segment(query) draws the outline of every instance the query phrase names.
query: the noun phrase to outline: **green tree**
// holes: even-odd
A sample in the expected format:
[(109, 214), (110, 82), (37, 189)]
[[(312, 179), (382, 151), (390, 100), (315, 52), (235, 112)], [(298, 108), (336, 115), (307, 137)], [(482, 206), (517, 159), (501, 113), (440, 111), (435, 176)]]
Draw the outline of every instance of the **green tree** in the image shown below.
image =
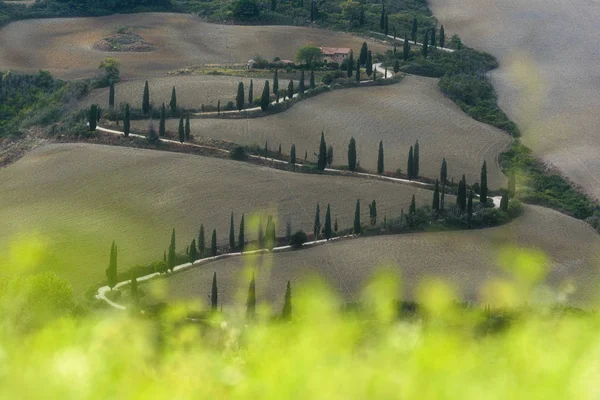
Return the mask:
[(388, 17), (388, 13), (386, 13), (384, 19), (384, 29), (383, 27), (384, 34), (387, 38), (389, 31), (389, 26)]
[(459, 183), (457, 198), (457, 204), (461, 212), (464, 212), (466, 208), (467, 197), (466, 188), (467, 190), (466, 178), (464, 174), (463, 175), (461, 180)]
[(323, 55), (322, 51), (319, 47), (311, 46), (307, 45), (300, 48), (296, 55), (296, 61), (309, 67), (313, 66), (314, 63), (321, 61)]
[(337, 234), (339, 226), (338, 225), (338, 221), (336, 217), (334, 224), (334, 232)]
[[(281, 316), (283, 320), (288, 321), (290, 321), (292, 317), (292, 299), (290, 280), (289, 282), (288, 280), (285, 294), (284, 303)], [(313, 3), (314, 5), (314, 0)]]
[(411, 180), (415, 177), (414, 168), (415, 162), (414, 164), (413, 148), (411, 145), (409, 152), (407, 166), (407, 176), (409, 180)]
[(409, 215), (412, 216), (416, 214), (416, 204), (415, 195), (413, 194), (411, 201), (411, 203), (409, 207)]
[(431, 29), (430, 42), (430, 44), (434, 49), (436, 45), (436, 31), (435, 27)]
[(175, 229), (173, 228), (172, 232), (170, 245), (168, 251), (167, 269), (171, 271), (172, 271), (175, 266), (176, 262), (176, 240)]
[(271, 11), (275, 11), (277, 7), (277, 0), (271, 0)]
[(310, 81), (309, 85), (310, 89), (315, 89), (316, 85), (315, 84), (315, 79), (314, 70), (311, 70), (310, 79)]
[(253, 103), (253, 90), (254, 92), (253, 85), (253, 80), (251, 79), (248, 92), (248, 102), (251, 106)]
[(238, 246), (240, 250), (240, 252), (243, 252), (245, 247), (245, 223), (244, 214), (242, 214), (239, 231), (238, 240)]
[(215, 312), (217, 311), (218, 301), (218, 296), (217, 277), (216, 272), (214, 272), (212, 283), (211, 294), (210, 299), (211, 297), (211, 309), (214, 313)]
[(355, 77), (357, 83), (359, 83), (361, 79), (360, 70), (360, 63), (357, 62), (356, 64), (356, 68)]
[(159, 130), (159, 137), (164, 137), (166, 133), (166, 112), (165, 105), (163, 102), (161, 109), (160, 115)]
[(144, 92), (143, 90), (142, 110), (144, 115), (148, 114), (150, 110), (150, 101), (149, 90), (148, 81), (145, 81)]
[(245, 102), (244, 95), (244, 87), (243, 82), (239, 82), (237, 91), (236, 100), (236, 106), (239, 112), (240, 111), (245, 108), (244, 107)]
[(473, 200), (474, 194), (473, 196), (473, 191), (472, 188), (469, 192), (467, 207), (467, 220), (470, 222), (472, 218), (473, 214)]
[(116, 59), (112, 58), (105, 58), (99, 65), (98, 69), (101, 70), (101, 74), (102, 74), (98, 83), (102, 88), (112, 83), (116, 83), (120, 81), (120, 63)]
[(289, 99), (292, 99), (293, 97), (294, 89), (293, 85), (293, 81), (291, 79), (288, 85), (287, 94)]
[(201, 225), (198, 238), (198, 246), (199, 256), (202, 257), (204, 256), (206, 251), (205, 243), (205, 233), (203, 224), (201, 224)]
[(380, 30), (383, 31), (385, 26), (385, 19), (386, 13), (385, 8), (385, 4), (382, 4), (382, 7), (380, 17)]
[(235, 233), (234, 222), (233, 211), (231, 214), (230, 220), (230, 224), (229, 243), (230, 251), (233, 251), (235, 248)]
[(175, 114), (177, 111), (177, 102), (176, 89), (174, 85), (172, 88), (172, 90), (171, 97), (169, 105), (170, 105), (170, 109), (172, 114)]
[(445, 158), (443, 158), (443, 159), (440, 172), (440, 180), (443, 186), (446, 184), (447, 180), (447, 164)]
[(410, 44), (408, 40), (406, 33), (404, 37), (403, 48), (403, 59), (404, 61), (408, 61), (410, 53)]
[(432, 210), (436, 212), (438, 212), (440, 208), (440, 201), (439, 184), (439, 180), (436, 179), (433, 196), (432, 205)]
[(276, 97), (276, 101), (279, 102), (279, 88), (278, 71), (276, 68), (274, 72), (273, 83), (273, 89), (272, 87), (273, 93)]
[(377, 167), (377, 171), (379, 175), (383, 174), (384, 170), (384, 154), (382, 141), (380, 141), (379, 145), (378, 156)]
[(350, 78), (352, 77), (354, 70), (354, 59), (352, 50), (351, 49), (349, 57), (347, 61), (346, 68), (347, 66), (347, 77)]
[(299, 94), (304, 94), (305, 90), (305, 77), (304, 70), (301, 70), (300, 78), (299, 82), (299, 86), (298, 90)]
[(97, 124), (98, 106), (94, 104), (93, 103), (90, 107), (88, 122), (90, 132), (91, 131), (95, 131), (97, 126)]
[(217, 255), (217, 240), (216, 229), (213, 229), (211, 241), (211, 254), (213, 257)]
[(411, 36), (412, 40), (416, 45), (417, 36), (417, 32), (418, 28), (417, 19), (418, 18), (414, 17), (412, 25)]
[(359, 59), (359, 64), (363, 66), (365, 66), (367, 61), (368, 51), (367, 43), (365, 42), (364, 41), (361, 47)]
[(361, 232), (360, 209), (360, 199), (357, 199), (357, 203), (356, 204), (354, 220), (353, 229), (353, 233), (359, 235)]
[(444, 48), (445, 42), (445, 32), (444, 27), (445, 26), (441, 25), (439, 36), (439, 46), (442, 48)]
[(189, 112), (186, 113), (185, 130), (185, 140), (189, 142), (190, 140), (191, 131), (190, 124), (190, 119)]
[(355, 140), (352, 136), (349, 143), (348, 152), (348, 166), (350, 171), (355, 171), (356, 169), (357, 162), (357, 158), (356, 141)]
[(269, 83), (268, 79), (265, 83), (261, 97), (260, 106), (262, 110), (262, 111), (266, 111), (270, 103), (270, 92)]
[(329, 240), (332, 236), (332, 227), (331, 214), (330, 205), (328, 204), (325, 218), (324, 233), (326, 240)]
[(192, 241), (189, 247), (189, 254), (188, 252), (189, 257), (189, 261), (192, 263), (194, 263), (198, 258), (196, 244), (196, 240), (194, 239), (192, 239)]
[(414, 166), (413, 170), (414, 176), (415, 179), (419, 177), (419, 141), (417, 140), (414, 147)]
[(429, 33), (430, 32), (426, 31), (422, 47), (422, 54), (426, 59), (428, 56), (429, 36), (428, 38)]
[(317, 204), (313, 228), (314, 240), (318, 240), (321, 229), (320, 210), (320, 206), (318, 202)]
[(508, 194), (504, 193), (502, 196), (500, 204), (500, 210), (504, 212), (508, 212), (509, 201), (509, 197)]
[(125, 108), (124, 123), (124, 136), (126, 137), (128, 136), (130, 132), (130, 128), (131, 124), (130, 123), (130, 108), (129, 104), (126, 104)]
[(327, 164), (330, 168), (331, 166), (333, 161), (334, 153), (333, 146), (331, 145), (328, 146), (327, 155)]
[(324, 137), (324, 133), (322, 132), (318, 156), (318, 162), (317, 166), (319, 170), (323, 171), (326, 167), (327, 163), (327, 148), (326, 143)]
[(247, 300), (247, 311), (246, 316), (248, 320), (252, 320), (255, 318), (256, 310), (256, 289), (255, 278), (254, 273), (249, 285)]
[(370, 50), (367, 52), (366, 71), (367, 75), (370, 77), (373, 72), (372, 54)]
[(112, 82), (110, 83), (109, 92), (109, 108), (112, 110), (114, 108), (115, 102), (115, 90), (114, 83)]
[(116, 286), (117, 282), (117, 247), (114, 241), (112, 242), (111, 248), (108, 268), (106, 270), (106, 274), (108, 286), (112, 289)]
[(397, 58), (394, 63), (393, 70), (396, 75), (400, 70), (400, 66), (399, 61)]
[(184, 122), (183, 115), (180, 116), (178, 131), (179, 137), (179, 141), (182, 143), (184, 143), (185, 139), (185, 135)]
[(488, 193), (487, 174), (487, 170), (486, 161), (484, 161), (481, 169), (480, 188), (480, 201), (483, 205), (487, 203)]
[(295, 165), (297, 160), (296, 159), (296, 149), (295, 144), (292, 144), (290, 152), (290, 163), (291, 165)]
[(377, 224), (377, 207), (376, 202), (374, 199), (370, 205), (369, 203), (370, 222), (371, 225), (374, 226)]

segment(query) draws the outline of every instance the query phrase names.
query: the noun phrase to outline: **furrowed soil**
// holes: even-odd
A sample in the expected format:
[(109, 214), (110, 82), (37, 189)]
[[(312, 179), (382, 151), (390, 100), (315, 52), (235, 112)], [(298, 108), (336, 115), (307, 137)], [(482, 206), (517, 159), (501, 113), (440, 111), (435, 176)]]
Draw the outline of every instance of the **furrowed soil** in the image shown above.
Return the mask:
[(445, 27), (448, 34), (458, 33), (468, 45), (490, 52), (500, 60), (500, 68), (492, 73), (493, 83), (498, 92), (501, 106), (513, 120), (518, 123), (523, 133), (523, 142), (544, 160), (554, 165), (569, 178), (593, 196), (600, 199), (600, 157), (600, 136), (597, 128), (600, 124), (600, 77), (597, 66), (600, 62), (599, 40), (600, 3), (590, 1), (542, 0), (459, 0), (429, 0), (433, 13)]
[[(282, 26), (240, 26), (209, 24), (192, 15), (167, 13), (141, 13), (90, 18), (43, 19), (13, 22), (0, 30), (0, 69), (22, 70), (36, 72), (41, 69), (48, 70), (55, 76), (68, 79), (90, 77), (97, 73), (98, 64), (106, 57), (116, 57), (121, 63), (121, 72), (124, 79), (153, 77), (186, 66), (210, 63), (243, 63), (259, 54), (270, 61), (275, 57), (294, 60), (297, 51), (301, 46), (309, 44), (328, 47), (351, 47), (357, 55), (364, 40), (373, 51), (384, 52), (388, 47), (380, 41), (360, 38), (349, 34), (313, 28)], [(95, 43), (114, 33), (122, 26), (129, 27), (155, 47), (156, 51), (140, 53), (114, 52), (99, 51), (94, 48)]]
[(321, 221), (324, 221), (327, 204), (331, 203), (333, 219), (337, 218), (341, 230), (352, 226), (357, 197), (362, 200), (362, 221), (368, 221), (368, 201), (377, 200), (378, 216), (398, 216), (402, 208), (407, 210), (413, 194), (420, 205), (431, 203), (432, 192), (405, 185), (358, 178), (298, 174), (229, 160), (149, 150), (86, 144), (52, 144), (35, 149), (15, 163), (0, 171), (0, 247), (6, 249), (0, 256), (3, 276), (51, 269), (69, 280), (77, 294), (104, 279), (111, 244), (114, 239), (119, 247), (119, 270), (124, 271), (132, 266), (162, 259), (164, 250), (168, 247), (172, 228), (176, 229), (178, 251), (183, 252), (192, 239), (197, 238), (200, 224), (204, 224), (209, 244), (213, 227), (217, 230), (219, 246), (228, 244), (230, 213), (234, 213), (236, 235), (242, 213), (246, 214), (246, 239), (255, 240), (259, 223), (253, 220), (251, 213), (264, 213), (263, 228), (268, 213), (276, 218), (278, 235), (285, 235), (286, 221), (291, 220), (293, 230), (302, 229), (311, 233), (317, 201), (321, 206)]
[[(243, 144), (256, 144), (263, 148), (266, 140), (271, 149), (277, 149), (280, 143), (285, 154), (295, 144), (298, 157), (302, 160), (307, 150), (309, 161), (316, 161), (321, 131), (325, 133), (326, 142), (334, 147), (334, 165), (346, 165), (348, 144), (352, 136), (356, 139), (358, 159), (361, 167), (376, 172), (379, 140), (383, 140), (386, 171), (395, 171), (399, 168), (406, 172), (409, 148), (418, 140), (420, 145), (420, 175), (432, 178), (438, 177), (443, 157), (448, 161), (448, 177), (458, 181), (464, 173), (469, 183), (480, 181), (480, 170), (483, 160), (487, 161), (489, 187), (495, 189), (505, 185), (506, 180), (497, 163), (498, 154), (507, 148), (512, 138), (505, 132), (474, 120), (462, 112), (455, 104), (440, 93), (435, 79), (407, 75), (401, 83), (387, 86), (338, 90), (301, 101), (285, 112), (265, 117), (244, 120), (220, 119), (195, 119), (191, 121), (192, 134), (198, 137), (206, 137)], [(179, 120), (169, 120), (166, 129), (176, 132)], [(147, 121), (135, 121), (132, 126), (143, 131), (147, 128)]]
[[(520, 272), (524, 276), (531, 272), (523, 265), (528, 251), (542, 251), (546, 256), (541, 282), (534, 291), (534, 301), (553, 302), (565, 300), (570, 304), (585, 305), (596, 304), (600, 259), (600, 237), (584, 223), (554, 211), (534, 206), (527, 206), (523, 216), (504, 226), (483, 230), (452, 232), (422, 233), (362, 238), (342, 241), (299, 251), (226, 259), (187, 270), (145, 285), (158, 285), (169, 300), (204, 302), (210, 292), (213, 273), (217, 273), (220, 302), (241, 307), (245, 304), (249, 277), (254, 270), (256, 274), (258, 301), (273, 304), (280, 310), (287, 281), (291, 280), (293, 289), (318, 275), (345, 301), (354, 302), (360, 300), (360, 293), (370, 279), (383, 269), (401, 278), (401, 298), (416, 299), (419, 285), (426, 281), (438, 278), (451, 285), (461, 299), (489, 304), (493, 297), (483, 297), (479, 294), (502, 296), (498, 285), (485, 286), (491, 281), (512, 282)], [(517, 293), (524, 293), (524, 287), (519, 287)]]

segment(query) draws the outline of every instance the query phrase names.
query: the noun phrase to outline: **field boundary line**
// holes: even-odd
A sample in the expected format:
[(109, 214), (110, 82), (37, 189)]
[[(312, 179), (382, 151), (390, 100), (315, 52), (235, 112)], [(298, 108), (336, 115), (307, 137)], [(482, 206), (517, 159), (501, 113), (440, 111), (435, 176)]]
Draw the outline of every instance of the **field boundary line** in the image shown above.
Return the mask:
[[(383, 36), (386, 38), (394, 40), (399, 42), (404, 43), (404, 39), (399, 37), (394, 38), (394, 36), (392, 35), (386, 35), (382, 33), (372, 31), (369, 33), (374, 34), (379, 36)], [(444, 47), (434, 46), (428, 46), (431, 48), (438, 50), (449, 52), (451, 53), (455, 51), (456, 50)], [(423, 43), (412, 41), (412, 44), (422, 47)], [(411, 40), (408, 40), (409, 44), (411, 43)]]

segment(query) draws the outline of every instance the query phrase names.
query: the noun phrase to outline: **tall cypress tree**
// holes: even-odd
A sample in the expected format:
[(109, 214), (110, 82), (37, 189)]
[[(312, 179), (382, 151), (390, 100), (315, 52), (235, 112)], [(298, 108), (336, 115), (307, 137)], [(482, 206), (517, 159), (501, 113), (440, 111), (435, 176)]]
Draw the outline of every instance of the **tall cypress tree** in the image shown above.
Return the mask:
[(305, 90), (305, 77), (304, 70), (301, 70), (299, 85), (299, 87), (298, 91), (300, 94), (304, 94)]
[(205, 243), (205, 236), (204, 227), (202, 223), (201, 225), (198, 238), (198, 246), (199, 256), (202, 257), (204, 256), (206, 251)]
[(387, 38), (389, 32), (388, 19), (388, 13), (386, 13), (384, 19), (384, 29), (383, 27), (384, 34)]
[(165, 105), (166, 104), (162, 103), (161, 111), (160, 113), (159, 132), (159, 137), (164, 137), (166, 132), (166, 112)]
[(326, 143), (324, 137), (324, 133), (322, 132), (318, 156), (318, 163), (317, 165), (319, 170), (323, 171), (326, 167), (327, 161), (327, 150)]
[(253, 275), (249, 285), (247, 301), (247, 314), (246, 312), (247, 319), (251, 320), (255, 318), (256, 308), (256, 298), (255, 277), (253, 273)]
[(356, 204), (354, 220), (353, 229), (353, 233), (356, 234), (360, 234), (361, 232), (360, 210), (360, 199), (357, 199), (357, 203)]
[(262, 111), (266, 111), (270, 103), (270, 92), (269, 83), (268, 79), (265, 83), (261, 97), (260, 106), (262, 110)]
[(293, 97), (294, 88), (293, 86), (293, 82), (291, 79), (288, 85), (287, 92), (287, 94), (289, 99), (291, 100)]
[(430, 38), (430, 44), (434, 49), (436, 45), (436, 31), (435, 26), (433, 29), (432, 27)]
[(108, 286), (112, 289), (116, 286), (117, 282), (117, 246), (113, 240), (111, 247), (110, 255), (109, 260), (109, 265), (106, 270), (106, 274)]
[(217, 279), (216, 272), (214, 272), (212, 283), (211, 294), (211, 309), (213, 312), (217, 311), (218, 299), (218, 294)]
[(457, 200), (459, 208), (461, 212), (464, 212), (466, 208), (467, 197), (466, 188), (467, 190), (466, 178), (464, 174), (463, 174), (462, 178), (459, 184)]
[(315, 22), (314, 21), (316, 17), (316, 5), (315, 0), (312, 0), (311, 3), (311, 15), (310, 13), (311, 22)]
[[(292, 317), (292, 298), (290, 281), (288, 281), (287, 284), (283, 307), (282, 312), (282, 319), (286, 321), (290, 321)], [(314, 0), (313, 3), (314, 5)]]
[(414, 17), (412, 26), (411, 35), (412, 40), (416, 45), (418, 25), (417, 24), (417, 19), (418, 18)]
[(382, 7), (380, 17), (380, 30), (383, 31), (385, 26), (385, 17), (386, 13), (385, 8), (385, 4), (382, 4)]
[(373, 72), (372, 55), (371, 50), (370, 49), (367, 53), (366, 70), (367, 75), (370, 77)]
[(416, 201), (414, 193), (411, 200), (411, 203), (409, 207), (409, 215), (411, 215), (411, 216), (416, 214)]
[(321, 231), (320, 209), (320, 206), (318, 202), (317, 204), (314, 221), (313, 228), (314, 240), (318, 240), (319, 235)]
[(480, 188), (480, 201), (483, 205), (487, 203), (488, 193), (487, 174), (487, 170), (486, 161), (484, 161), (481, 169)]
[(274, 72), (273, 82), (273, 86), (272, 91), (273, 89), (273, 93), (276, 97), (278, 103), (279, 95), (279, 88), (278, 71), (276, 68)]
[(366, 41), (365, 43), (364, 41), (361, 47), (359, 59), (359, 64), (363, 66), (366, 66), (367, 59), (368, 53), (368, 49)]
[(403, 60), (406, 61), (409, 59), (410, 51), (410, 44), (408, 40), (406, 33), (404, 37), (403, 48)]
[(176, 262), (176, 242), (175, 229), (173, 228), (172, 232), (170, 245), (168, 251), (168, 258), (167, 269), (171, 271), (172, 271), (175, 266)]
[(330, 204), (328, 204), (325, 218), (324, 235), (327, 240), (329, 240), (332, 236), (332, 226), (331, 215)]
[(348, 166), (350, 171), (356, 171), (357, 157), (356, 144), (355, 140), (352, 136), (349, 143), (348, 152)]
[(310, 81), (309, 85), (310, 89), (315, 89), (316, 85), (315, 84), (315, 79), (314, 70), (311, 70), (310, 79)]
[(248, 102), (251, 106), (253, 103), (253, 90), (254, 92), (253, 85), (253, 80), (251, 79), (248, 92)]
[(397, 58), (394, 63), (393, 70), (396, 75), (400, 70), (400, 66), (399, 61)]
[(331, 145), (328, 146), (327, 157), (327, 164), (330, 168), (331, 166), (333, 161), (334, 153), (333, 146)]
[(216, 229), (213, 229), (211, 241), (211, 254), (213, 257), (217, 255), (217, 240)]
[(358, 61), (356, 64), (356, 69), (355, 76), (356, 82), (360, 82), (361, 79), (360, 74), (360, 64)]
[(189, 259), (191, 263), (195, 262), (198, 258), (197, 254), (196, 241), (197, 240), (193, 239), (189, 247)]
[(469, 192), (467, 207), (467, 218), (469, 222), (471, 221), (473, 213), (473, 200), (474, 194), (473, 196), (473, 191), (472, 188)]
[(440, 180), (443, 186), (446, 184), (447, 180), (447, 164), (445, 158), (443, 158), (443, 159), (440, 172)]
[(295, 165), (297, 160), (296, 157), (296, 149), (295, 144), (292, 144), (290, 152), (290, 163), (291, 165)]
[(242, 214), (239, 231), (238, 238), (238, 246), (240, 250), (240, 252), (243, 252), (245, 247), (245, 221), (244, 214)]
[(414, 176), (415, 179), (419, 177), (419, 141), (417, 140), (414, 147), (414, 156), (413, 154), (414, 160), (414, 166), (413, 170)]
[(236, 106), (239, 112), (240, 111), (245, 108), (244, 107), (245, 102), (244, 95), (244, 87), (243, 82), (239, 82), (238, 87), (236, 98)]
[(124, 123), (124, 136), (126, 137), (129, 135), (130, 131), (131, 124), (130, 121), (130, 108), (129, 104), (126, 104), (125, 108)]
[(422, 54), (426, 59), (428, 55), (429, 38), (428, 37), (429, 32), (427, 31), (426, 31), (422, 47)]
[(437, 212), (440, 208), (440, 201), (439, 184), (439, 180), (436, 179), (433, 196), (432, 205), (432, 210)]
[(175, 114), (177, 110), (177, 99), (175, 86), (173, 86), (172, 89), (171, 97), (169, 105), (170, 105), (170, 109), (172, 114)]
[(444, 48), (445, 44), (445, 32), (444, 27), (445, 26), (441, 25), (439, 37), (439, 44), (441, 48)]
[(409, 152), (407, 166), (407, 176), (409, 180), (411, 180), (415, 177), (414, 174), (414, 163), (413, 148), (411, 145)]
[(347, 77), (350, 78), (352, 77), (354, 70), (354, 59), (352, 50), (351, 49), (350, 54), (346, 65), (347, 69)]
[(371, 226), (375, 226), (377, 222), (377, 207), (376, 202), (374, 199), (370, 205), (369, 203), (370, 222)]
[(384, 170), (384, 158), (383, 145), (381, 140), (379, 144), (378, 156), (377, 167), (377, 171), (379, 175), (383, 174)]
[(115, 90), (114, 83), (112, 82), (110, 83), (109, 92), (109, 109), (113, 110), (115, 103)]
[(144, 115), (148, 114), (150, 109), (150, 105), (149, 90), (148, 81), (145, 81), (144, 92), (143, 90), (142, 110)]
[(233, 251), (235, 248), (235, 234), (234, 221), (233, 212), (231, 213), (230, 222), (230, 226), (229, 241), (230, 251)]
[(183, 115), (180, 116), (178, 131), (179, 139), (180, 143), (184, 143), (185, 139), (185, 135), (184, 124)]
[(98, 106), (94, 104), (90, 106), (90, 108), (88, 122), (90, 132), (91, 131), (95, 131), (97, 126), (97, 124)]
[(185, 130), (185, 140), (189, 142), (190, 140), (191, 131), (190, 124), (190, 119), (189, 112), (186, 113)]

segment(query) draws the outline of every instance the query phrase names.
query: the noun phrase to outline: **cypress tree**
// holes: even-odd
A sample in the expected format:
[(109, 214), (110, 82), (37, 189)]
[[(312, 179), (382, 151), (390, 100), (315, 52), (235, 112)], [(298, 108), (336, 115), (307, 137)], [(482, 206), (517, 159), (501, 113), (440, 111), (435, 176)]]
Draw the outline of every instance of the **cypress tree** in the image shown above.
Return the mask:
[(235, 235), (234, 222), (233, 211), (231, 214), (230, 220), (230, 224), (229, 243), (230, 251), (233, 251), (235, 248)]
[(310, 13), (311, 22), (314, 22), (316, 15), (316, 7), (315, 0), (312, 0), (311, 3), (311, 15)]
[(361, 232), (360, 210), (360, 199), (357, 199), (357, 203), (356, 204), (354, 220), (353, 229), (354, 234), (360, 234)]
[(324, 235), (327, 240), (329, 240), (332, 236), (332, 229), (331, 214), (330, 205), (328, 204), (325, 218)]
[(110, 83), (109, 92), (109, 109), (113, 110), (115, 103), (115, 90), (114, 83), (112, 82)]
[(196, 241), (197, 240), (193, 239), (189, 247), (189, 259), (191, 263), (195, 262), (198, 258), (197, 254)]
[(414, 165), (413, 148), (411, 145), (409, 152), (407, 166), (407, 176), (409, 180), (411, 180), (415, 177), (414, 174)]
[(382, 8), (380, 16), (380, 30), (383, 31), (385, 27), (385, 14), (386, 16), (385, 8), (385, 4), (382, 4)]
[(414, 176), (415, 179), (419, 177), (419, 144), (418, 140), (417, 140), (414, 147), (414, 166), (413, 170)]
[(213, 257), (217, 255), (217, 242), (216, 229), (213, 229), (211, 241), (211, 254)]
[(206, 251), (205, 240), (205, 236), (204, 227), (202, 223), (201, 225), (198, 238), (198, 246), (199, 256), (202, 257), (204, 256)]
[(166, 132), (166, 112), (165, 105), (163, 102), (161, 109), (160, 115), (159, 130), (159, 137), (164, 137)]
[(442, 212), (444, 211), (445, 203), (445, 183), (442, 184), (442, 189), (440, 199), (440, 211)]
[(146, 115), (149, 113), (150, 107), (149, 90), (148, 81), (146, 81), (145, 84), (143, 93), (142, 108), (143, 114)]
[(328, 146), (327, 157), (327, 164), (330, 168), (331, 167), (333, 160), (334, 153), (333, 146), (331, 145)]
[(97, 124), (98, 106), (94, 104), (90, 106), (89, 119), (88, 118), (89, 130), (91, 131), (95, 131), (97, 126)]
[(248, 96), (248, 102), (251, 106), (253, 103), (253, 90), (254, 92), (253, 85), (253, 80), (251, 79), (249, 87)]
[(214, 272), (212, 283), (211, 294), (211, 309), (214, 313), (217, 309), (218, 301), (218, 296), (217, 279), (216, 272)]
[(378, 156), (377, 167), (377, 171), (379, 175), (383, 174), (384, 170), (384, 158), (383, 145), (381, 140), (379, 144)]
[(462, 178), (459, 184), (457, 200), (459, 208), (461, 212), (464, 212), (466, 208), (467, 197), (466, 188), (467, 190), (466, 178), (464, 174), (463, 174)]
[(416, 204), (415, 195), (413, 194), (411, 201), (411, 203), (409, 207), (409, 215), (411, 215), (411, 216), (416, 214)]
[(291, 165), (295, 165), (297, 160), (296, 159), (296, 149), (295, 144), (292, 144), (290, 152), (290, 163)]
[(355, 76), (356, 82), (360, 82), (361, 79), (360, 74), (360, 64), (358, 61), (356, 64), (356, 71)]
[(439, 46), (442, 48), (444, 48), (445, 44), (445, 32), (444, 27), (445, 26), (441, 25), (439, 36)]
[[(282, 319), (286, 321), (290, 321), (292, 316), (292, 309), (291, 288), (290, 281), (288, 281), (287, 284), (285, 296), (284, 303), (282, 311)], [(314, 0), (313, 3), (314, 5)]]
[(366, 71), (367, 75), (370, 77), (373, 72), (372, 55), (372, 54), (370, 50), (367, 52)]
[(299, 88), (298, 90), (299, 94), (304, 94), (305, 90), (305, 77), (304, 70), (301, 70), (301, 72), (299, 84)]
[(367, 43), (365, 42), (364, 41), (361, 47), (359, 58), (359, 64), (363, 66), (365, 66), (367, 61), (368, 51)]
[(373, 81), (376, 81), (377, 75), (377, 70), (374, 68), (372, 72), (373, 72)]
[(176, 242), (175, 229), (173, 228), (172, 232), (170, 245), (168, 251), (168, 260), (167, 269), (171, 271), (172, 271), (175, 266), (176, 262)]
[(171, 97), (169, 105), (170, 105), (170, 109), (172, 114), (175, 114), (177, 110), (177, 99), (175, 86), (173, 86), (172, 89)]
[(293, 82), (291, 79), (288, 85), (287, 94), (289, 99), (292, 99), (293, 97), (294, 88), (293, 87)]
[(292, 227), (291, 222), (289, 219), (286, 223), (286, 241), (289, 243), (290, 240), (292, 235)]
[(383, 32), (384, 30), (384, 34), (387, 38), (389, 32), (388, 21), (388, 13), (386, 13), (384, 19), (384, 27)]
[(308, 154), (307, 156), (307, 150), (305, 150), (304, 162), (305, 161), (307, 161), (307, 158)]
[(264, 151), (265, 157), (267, 157), (269, 152), (268, 143), (269, 142), (265, 141)]
[(189, 113), (190, 112), (186, 113), (185, 130), (185, 140), (189, 142), (190, 140), (191, 129), (190, 126), (190, 118)]
[(352, 136), (349, 143), (348, 152), (348, 166), (350, 171), (355, 171), (356, 169), (357, 158), (356, 145), (355, 139)]
[(182, 143), (184, 143), (185, 139), (185, 135), (184, 124), (183, 116), (184, 115), (180, 116), (178, 131), (179, 137), (179, 141)]
[(255, 277), (253, 273), (253, 275), (249, 285), (247, 301), (247, 314), (246, 312), (247, 319), (252, 320), (255, 318), (256, 302), (256, 298)]
[(513, 169), (509, 172), (508, 189), (508, 196), (513, 198), (516, 194), (516, 175)]
[(270, 93), (269, 82), (268, 79), (265, 83), (261, 97), (260, 106), (262, 110), (262, 111), (266, 111), (269, 105), (270, 101)]
[(406, 33), (404, 37), (403, 48), (403, 60), (406, 61), (408, 60), (410, 53), (410, 45)]
[(338, 221), (336, 217), (334, 224), (334, 231), (337, 235), (338, 230), (339, 226), (338, 228)]
[(393, 70), (396, 75), (399, 72), (400, 68), (399, 61), (396, 59), (394, 63)]
[(271, 11), (275, 11), (277, 6), (277, 0), (271, 0)]
[(506, 212), (508, 212), (509, 199), (508, 194), (504, 193), (501, 199), (500, 206), (501, 211)]
[(467, 207), (467, 220), (470, 222), (472, 218), (473, 212), (473, 192), (472, 188), (469, 192)]
[(317, 204), (315, 216), (313, 228), (314, 240), (318, 240), (319, 235), (321, 231), (320, 211), (320, 207), (318, 202)]
[(130, 123), (130, 108), (129, 104), (126, 104), (125, 108), (124, 123), (124, 136), (126, 137), (128, 136), (130, 132), (130, 128), (131, 124)]
[(417, 31), (418, 27), (417, 23), (417, 19), (418, 18), (414, 17), (412, 26), (411, 35), (412, 40), (416, 45), (417, 35)]
[(443, 186), (444, 185), (445, 185), (447, 181), (447, 164), (445, 158), (443, 158), (443, 159), (440, 172), (440, 180)]
[(245, 108), (244, 107), (245, 102), (244, 95), (244, 87), (243, 82), (239, 82), (238, 87), (236, 98), (236, 106), (239, 112), (240, 111)]
[(108, 286), (112, 289), (116, 286), (117, 282), (117, 247), (114, 241), (112, 242), (111, 248), (108, 268), (106, 270), (106, 274)]
[(245, 247), (245, 223), (244, 214), (242, 214), (239, 231), (238, 242), (238, 246), (240, 250), (240, 252), (243, 252)]
[(370, 205), (369, 204), (370, 212), (370, 222), (372, 226), (375, 226), (377, 223), (377, 207), (376, 202), (374, 199)]
[(437, 212), (438, 210), (439, 212), (440, 204), (439, 183), (439, 180), (436, 179), (433, 196), (432, 205), (432, 210)]
[(422, 47), (422, 53), (425, 58), (427, 58), (428, 55), (429, 37), (428, 38), (429, 33), (430, 32), (426, 31)]
[(430, 44), (434, 49), (436, 45), (436, 30), (434, 26), (431, 31), (430, 42)]
[(486, 161), (484, 161), (481, 169), (480, 188), (480, 201), (483, 205), (487, 203), (488, 194), (487, 175), (487, 170)]
[(326, 167), (327, 161), (327, 150), (326, 143), (324, 137), (324, 133), (322, 132), (318, 156), (318, 163), (317, 165), (319, 170), (323, 171)]
[(279, 144), (278, 151), (278, 155), (281, 159), (282, 153), (282, 151), (281, 144)]
[(310, 89), (315, 89), (316, 85), (315, 86), (315, 81), (314, 70), (311, 70), (310, 78), (310, 82), (309, 85)]
[(346, 68), (347, 66), (347, 77), (350, 78), (352, 77), (354, 70), (354, 59), (352, 50), (351, 49), (350, 54), (347, 63)]
[(273, 86), (272, 91), (273, 89), (273, 93), (276, 97), (278, 103), (279, 93), (279, 86), (278, 75), (278, 71), (276, 68), (274, 72), (273, 82)]

